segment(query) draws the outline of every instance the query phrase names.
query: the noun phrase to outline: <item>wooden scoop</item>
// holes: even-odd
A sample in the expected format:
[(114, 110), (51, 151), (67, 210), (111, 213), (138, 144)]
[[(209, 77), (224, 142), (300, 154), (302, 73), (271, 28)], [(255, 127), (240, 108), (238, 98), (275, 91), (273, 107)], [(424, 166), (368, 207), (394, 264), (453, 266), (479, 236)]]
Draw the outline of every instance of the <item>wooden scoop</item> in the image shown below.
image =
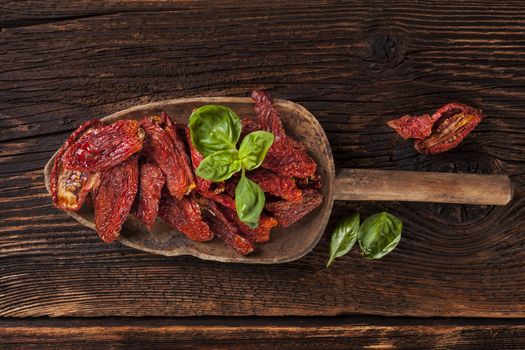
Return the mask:
[[(119, 241), (128, 246), (152, 253), (170, 256), (191, 255), (204, 259), (225, 262), (254, 263), (260, 264), (281, 263), (297, 259), (308, 253), (316, 245), (323, 233), (329, 218), (334, 200), (409, 201), (456, 203), (494, 205), (506, 205), (512, 198), (512, 189), (509, 177), (504, 175), (484, 175), (356, 169), (342, 169), (336, 172), (330, 146), (322, 127), (311, 113), (300, 105), (284, 100), (273, 100), (283, 119), (287, 133), (304, 143), (312, 157), (317, 161), (319, 172), (322, 177), (324, 201), (321, 206), (300, 221), (290, 227), (272, 230), (271, 240), (267, 243), (257, 245), (257, 251), (249, 256), (241, 256), (217, 239), (204, 243), (193, 242), (161, 221), (157, 221), (152, 232), (148, 232), (143, 225), (130, 215), (123, 227)], [(206, 104), (220, 104), (227, 105), (242, 116), (254, 116), (253, 103), (250, 98), (228, 97), (203, 97), (176, 99), (147, 104), (120, 111), (101, 120), (108, 124), (120, 119), (138, 119), (146, 115), (158, 113), (163, 110), (178, 122), (186, 123), (193, 109)], [(80, 211), (68, 213), (82, 224), (94, 230), (93, 209), (85, 205)], [(45, 166), (45, 182), (48, 190), (54, 155)]]

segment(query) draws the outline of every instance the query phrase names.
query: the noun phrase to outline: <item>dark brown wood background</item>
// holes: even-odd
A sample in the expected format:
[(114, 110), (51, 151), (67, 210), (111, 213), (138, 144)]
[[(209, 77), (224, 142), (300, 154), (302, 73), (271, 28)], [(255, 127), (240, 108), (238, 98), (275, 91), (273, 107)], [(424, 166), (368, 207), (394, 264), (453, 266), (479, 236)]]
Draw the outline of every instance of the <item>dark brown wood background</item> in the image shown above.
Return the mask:
[[(118, 1), (0, 1), (0, 315), (10, 317), (61, 316), (91, 316), (95, 319), (7, 319), (0, 321), (0, 342), (27, 348), (41, 341), (88, 347), (173, 347), (178, 340), (181, 348), (274, 347), (287, 338), (294, 339), (298, 349), (329, 345), (335, 348), (360, 347), (467, 348), (472, 347), (525, 348), (525, 330), (520, 318), (525, 316), (525, 7), (522, 1), (414, 1), (284, 2)], [(274, 96), (303, 104), (320, 120), (332, 145), (337, 167), (510, 174), (516, 195), (508, 207), (471, 206), (411, 203), (337, 202), (326, 234), (314, 251), (296, 262), (273, 266), (251, 266), (205, 262), (190, 257), (168, 258), (138, 252), (118, 244), (104, 245), (94, 233), (52, 207), (43, 182), (43, 166), (72, 130), (83, 121), (135, 105), (170, 98), (209, 95), (247, 96), (253, 88), (268, 89)], [(486, 118), (461, 146), (449, 153), (432, 157), (416, 154), (410, 142), (403, 142), (384, 123), (406, 113), (430, 112), (452, 100), (483, 108)], [(331, 269), (325, 269), (330, 229), (339, 217), (358, 209), (364, 216), (384, 208), (405, 220), (403, 238), (395, 252), (378, 261), (364, 261), (356, 251), (341, 259)], [(215, 316), (203, 318), (124, 318), (120, 316)], [(431, 321), (422, 317), (447, 317)]]

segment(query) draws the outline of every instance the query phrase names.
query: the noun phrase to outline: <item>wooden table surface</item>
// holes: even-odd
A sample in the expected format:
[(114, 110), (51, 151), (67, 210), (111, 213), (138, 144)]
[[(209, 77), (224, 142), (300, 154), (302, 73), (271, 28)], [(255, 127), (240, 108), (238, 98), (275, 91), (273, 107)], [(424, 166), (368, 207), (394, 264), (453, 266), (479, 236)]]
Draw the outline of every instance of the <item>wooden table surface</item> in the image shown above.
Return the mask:
[[(136, 0), (18, 1), (0, 0), (0, 316), (0, 343), (15, 348), (63, 348), (232, 348), (245, 349), (276, 348), (334, 348), (525, 348), (525, 8), (522, 1), (398, 1), (300, 2), (186, 1), (177, 2)], [(405, 203), (336, 202), (325, 236), (311, 253), (295, 262), (271, 266), (256, 266), (208, 262), (189, 257), (167, 258), (136, 251), (118, 244), (105, 245), (95, 233), (54, 208), (44, 186), (43, 165), (79, 123), (139, 104), (171, 98), (211, 95), (247, 96), (253, 88), (266, 89), (276, 97), (299, 102), (317, 117), (330, 139), (337, 167), (508, 174), (514, 183), (514, 201), (505, 207)], [(439, 156), (422, 156), (385, 126), (387, 120), (408, 113), (430, 112), (452, 100), (482, 108), (487, 117), (457, 149)], [(405, 220), (402, 241), (394, 252), (379, 261), (364, 261), (356, 250), (327, 269), (329, 231), (340, 217), (357, 209), (364, 215), (385, 209)]]

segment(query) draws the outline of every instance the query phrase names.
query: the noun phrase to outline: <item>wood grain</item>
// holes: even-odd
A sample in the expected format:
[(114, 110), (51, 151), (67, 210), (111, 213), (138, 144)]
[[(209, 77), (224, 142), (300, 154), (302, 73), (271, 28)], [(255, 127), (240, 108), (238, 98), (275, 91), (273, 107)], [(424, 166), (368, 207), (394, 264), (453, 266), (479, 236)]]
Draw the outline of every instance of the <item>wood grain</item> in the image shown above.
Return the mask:
[[(127, 315), (189, 316), (202, 315), (315, 315), (368, 314), (385, 315), (525, 317), (525, 222), (525, 136), (523, 132), (525, 107), (525, 9), (520, 2), (416, 1), (392, 1), (269, 5), (258, 3), (245, 8), (232, 2), (223, 8), (210, 9), (203, 3), (159, 3), (159, 9), (147, 1), (130, 4), (114, 1), (102, 6), (102, 1), (49, 2), (49, 6), (30, 1), (2, 2), (0, 13), (0, 210), (0, 316), (76, 315), (81, 316)], [(224, 95), (247, 96), (252, 88), (268, 89), (274, 96), (301, 103), (317, 117), (329, 137), (337, 167), (456, 172), (511, 175), (516, 197), (507, 207), (474, 206), (414, 203), (337, 202), (327, 232), (314, 251), (299, 261), (278, 266), (245, 266), (204, 262), (189, 257), (165, 258), (138, 252), (116, 244), (104, 245), (95, 234), (53, 208), (44, 186), (42, 167), (71, 131), (83, 121), (142, 103), (180, 97)], [(455, 151), (431, 157), (415, 153), (411, 143), (399, 139), (384, 122), (407, 113), (428, 113), (453, 100), (483, 109), (486, 118)], [(325, 269), (330, 230), (338, 219), (358, 209), (363, 217), (384, 209), (404, 219), (403, 239), (395, 251), (380, 261), (364, 261), (356, 251), (336, 262), (332, 269)]]
[(368, 318), (303, 319), (283, 318), (235, 319), (230, 318), (168, 319), (131, 319), (127, 318), (107, 319), (96, 318), (80, 320), (55, 320), (45, 319), (0, 321), (0, 345), (14, 349), (51, 349), (64, 348), (87, 349), (241, 349), (297, 349), (304, 350), (325, 348), (336, 349), (492, 349), (522, 349), (525, 342), (525, 326), (521, 323), (490, 320), (482, 324), (477, 320), (456, 321), (446, 320), (389, 320)]

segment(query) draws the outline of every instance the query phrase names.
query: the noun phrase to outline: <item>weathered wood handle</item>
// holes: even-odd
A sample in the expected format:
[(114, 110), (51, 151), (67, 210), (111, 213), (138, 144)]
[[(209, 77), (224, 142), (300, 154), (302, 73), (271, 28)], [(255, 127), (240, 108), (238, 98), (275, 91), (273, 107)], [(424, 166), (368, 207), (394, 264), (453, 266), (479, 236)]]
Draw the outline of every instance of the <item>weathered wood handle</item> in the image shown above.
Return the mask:
[(489, 175), (467, 174), (424, 172), (400, 171), (361, 169), (341, 169), (337, 171), (335, 191), (334, 195), (336, 200), (399, 201), (408, 201), (492, 205), (505, 205), (512, 199), (512, 185), (509, 177), (505, 175)]

